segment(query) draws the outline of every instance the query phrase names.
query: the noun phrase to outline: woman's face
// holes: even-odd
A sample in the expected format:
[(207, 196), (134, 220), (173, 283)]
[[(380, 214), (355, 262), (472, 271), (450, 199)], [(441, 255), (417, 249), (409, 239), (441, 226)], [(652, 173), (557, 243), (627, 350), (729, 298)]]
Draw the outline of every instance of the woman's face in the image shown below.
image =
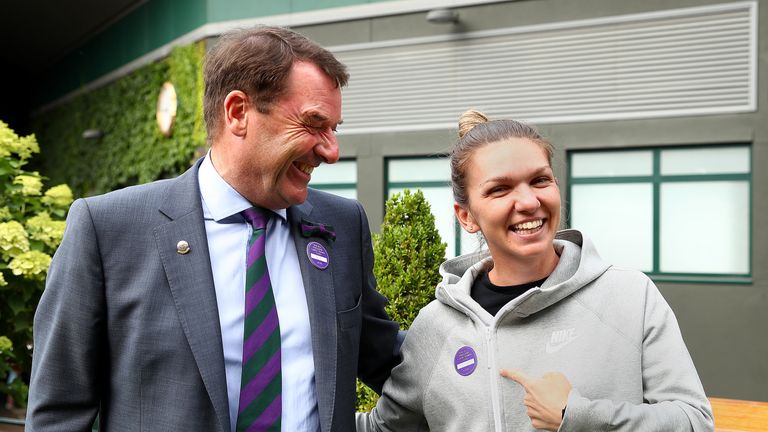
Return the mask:
[(468, 196), (468, 208), (455, 206), (457, 217), (468, 232), (482, 231), (494, 260), (498, 262), (516, 262), (543, 259), (553, 252), (553, 241), (560, 222), (560, 199), (559, 188), (544, 151), (539, 145), (529, 139), (516, 138), (488, 144), (474, 151), (468, 162), (465, 179)]

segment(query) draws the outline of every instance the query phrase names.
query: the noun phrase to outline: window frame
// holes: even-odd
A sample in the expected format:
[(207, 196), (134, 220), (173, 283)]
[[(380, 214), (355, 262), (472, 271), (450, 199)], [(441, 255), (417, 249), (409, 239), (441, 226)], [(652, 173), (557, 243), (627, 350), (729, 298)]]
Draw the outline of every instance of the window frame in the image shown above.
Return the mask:
[[(451, 190), (451, 181), (450, 177), (447, 181), (416, 181), (406, 182), (402, 181), (390, 182), (390, 162), (400, 160), (418, 160), (443, 159), (450, 165), (450, 156), (447, 154), (431, 154), (429, 155), (421, 155), (393, 156), (384, 158), (384, 202), (388, 201), (391, 189), (403, 189), (407, 188), (412, 191), (423, 188), (442, 188), (446, 187)], [(454, 257), (461, 256), (462, 236), (462, 228), (455, 215), (453, 215), (454, 235)], [(446, 247), (446, 257), (448, 257), (448, 247)]]
[[(740, 143), (726, 144), (642, 147), (599, 149), (567, 149), (567, 184), (566, 199), (568, 216), (566, 226), (571, 227), (572, 198), (574, 185), (650, 183), (652, 188), (653, 215), (652, 270), (646, 273), (653, 281), (662, 282), (730, 284), (752, 284), (753, 267), (753, 163), (753, 147), (750, 143), (738, 142)], [(661, 245), (660, 232), (661, 210), (660, 205), (662, 184), (680, 182), (707, 182), (710, 181), (747, 181), (748, 214), (747, 259), (747, 273), (722, 273), (718, 274), (698, 273), (664, 272), (660, 271), (660, 251)], [(734, 148), (747, 148), (749, 160), (749, 173), (661, 175), (661, 153), (667, 150), (682, 150)], [(573, 166), (573, 158), (574, 154), (621, 152), (627, 151), (652, 151), (652, 174), (645, 176), (583, 177), (574, 178), (572, 174)]]
[[(358, 180), (356, 175), (355, 182), (345, 182), (323, 183), (318, 184), (314, 183), (310, 180), (309, 187), (313, 189), (331, 193), (335, 190), (353, 189), (357, 198), (358, 195)], [(336, 163), (343, 162), (355, 162), (355, 170), (357, 170), (357, 164), (358, 162), (356, 158), (340, 158)]]

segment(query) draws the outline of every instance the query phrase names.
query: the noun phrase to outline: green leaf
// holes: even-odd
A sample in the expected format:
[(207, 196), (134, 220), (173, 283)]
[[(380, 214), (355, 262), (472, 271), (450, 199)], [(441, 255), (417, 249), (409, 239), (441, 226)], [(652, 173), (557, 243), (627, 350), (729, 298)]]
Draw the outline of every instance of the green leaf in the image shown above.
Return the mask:
[(33, 329), (32, 328), (32, 323), (28, 316), (21, 316), (21, 315), (16, 317), (15, 322), (16, 331), (21, 332), (25, 331)]
[(4, 158), (0, 158), (0, 176), (5, 176), (11, 174), (15, 172), (15, 169), (11, 166), (9, 161), (8, 160)]
[(6, 300), (7, 304), (15, 315), (17, 315), (23, 311), (25, 307), (24, 301), (18, 294), (14, 296), (9, 296)]

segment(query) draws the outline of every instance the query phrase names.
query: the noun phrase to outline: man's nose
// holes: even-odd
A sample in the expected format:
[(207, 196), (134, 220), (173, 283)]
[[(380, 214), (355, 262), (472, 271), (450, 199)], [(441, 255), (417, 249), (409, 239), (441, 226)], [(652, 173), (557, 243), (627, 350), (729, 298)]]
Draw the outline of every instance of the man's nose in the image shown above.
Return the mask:
[(315, 153), (322, 158), (325, 163), (332, 164), (338, 161), (339, 157), (339, 150), (337, 138), (335, 134), (332, 132), (323, 137), (323, 139), (315, 146)]

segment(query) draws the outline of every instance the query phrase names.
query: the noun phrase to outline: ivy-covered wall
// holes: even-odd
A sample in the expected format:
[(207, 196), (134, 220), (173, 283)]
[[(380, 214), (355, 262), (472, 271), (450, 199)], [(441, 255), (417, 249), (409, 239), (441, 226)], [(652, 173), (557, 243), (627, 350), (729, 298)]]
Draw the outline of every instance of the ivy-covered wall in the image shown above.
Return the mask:
[[(203, 83), (201, 66), (205, 48), (203, 41), (195, 44), (175, 48), (166, 59), (146, 66), (105, 86), (79, 96), (50, 110), (37, 114), (33, 120), (33, 129), (43, 150), (41, 159), (36, 162), (37, 167), (49, 177), (50, 184), (68, 183), (76, 196), (87, 196), (106, 192), (125, 186), (148, 182), (159, 178), (172, 177), (186, 170), (194, 160), (205, 151), (205, 131), (202, 112)], [(174, 84), (178, 103), (176, 119), (171, 137), (163, 137), (156, 123), (156, 105), (161, 86), (166, 80)], [(100, 139), (84, 139), (83, 132), (88, 129), (98, 129), (104, 133)]]

